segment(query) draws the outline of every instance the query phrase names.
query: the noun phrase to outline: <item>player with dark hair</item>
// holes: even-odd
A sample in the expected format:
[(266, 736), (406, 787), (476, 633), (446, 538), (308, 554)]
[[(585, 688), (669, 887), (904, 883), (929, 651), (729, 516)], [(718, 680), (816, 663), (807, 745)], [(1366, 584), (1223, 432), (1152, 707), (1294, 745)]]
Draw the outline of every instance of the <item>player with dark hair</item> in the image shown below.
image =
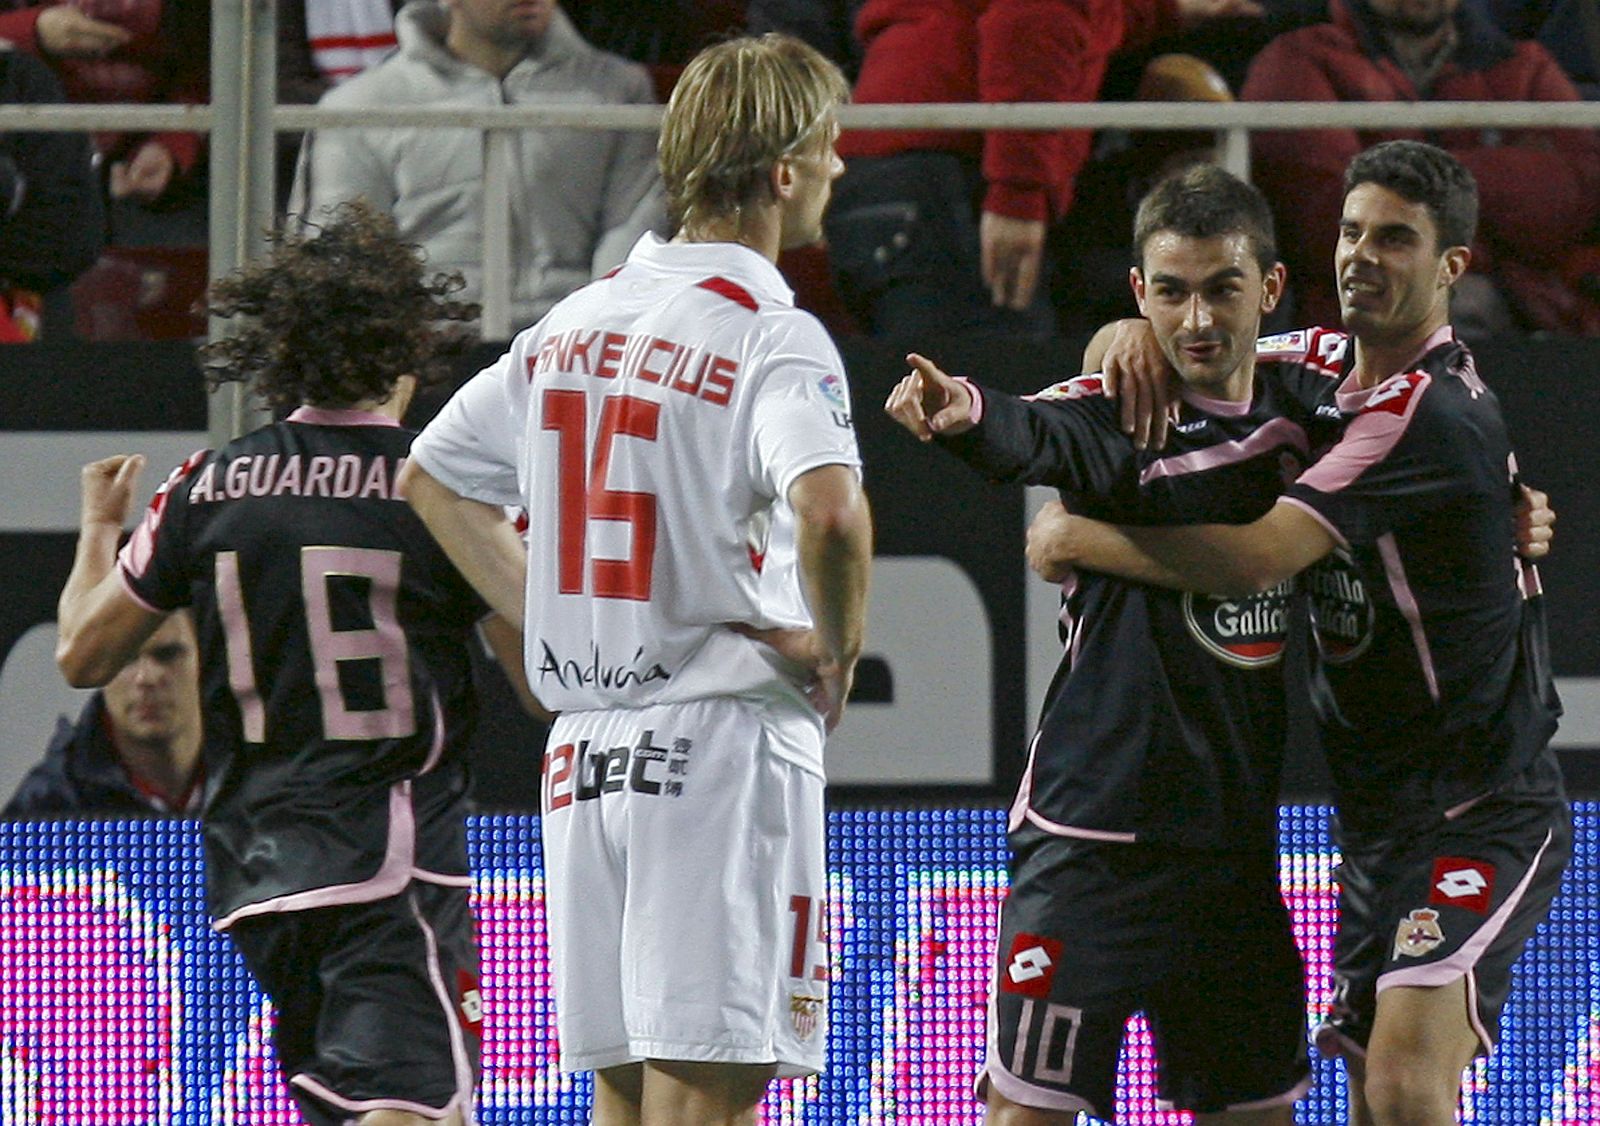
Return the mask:
[[(1286, 734), (1282, 661), (1290, 592), (1286, 586), (1231, 600), (1207, 599), (1086, 571), (1063, 582), (1064, 657), (1050, 690), (1009, 824), (1013, 883), (1002, 914), (984, 1074), (990, 1126), (1066, 1124), (1080, 1112), (1110, 1117), (1125, 1024), (1135, 1011), (1146, 1014), (1161, 1063), (1161, 1096), (1206, 1124), (1287, 1124), (1310, 1082), (1304, 1033), (1304, 972), (1278, 886), (1276, 797)], [(1053, 486), (1073, 505), (1109, 518), (1145, 523), (1203, 519), (1242, 522), (1260, 516), (1333, 431), (1332, 382), (1323, 374), (1258, 353), (1259, 324), (1283, 293), (1270, 213), (1260, 193), (1215, 165), (1198, 165), (1152, 188), (1137, 210), (1132, 288), (1183, 388), (1174, 441), (1164, 452), (1136, 449), (1100, 374), (1081, 375), (1021, 399), (950, 377), (919, 355), (885, 407), (898, 422), (995, 479)]]
[(288, 418), (189, 459), (162, 485), (126, 548), (115, 551), (143, 458), (119, 455), (83, 469), (84, 508), (74, 566), (60, 598), (58, 664), (79, 687), (106, 682), (173, 610), (192, 605), (201, 651), (206, 777), (203, 817), (209, 909), (276, 1006), (275, 1049), (291, 1090), (311, 1123), (380, 1126), (470, 1121), (478, 1052), (477, 957), (468, 897), (465, 746), (476, 715), (466, 646), (485, 609), (394, 487), (413, 435), (399, 424), (417, 381), (459, 335), (452, 327), (474, 311), (450, 298), (458, 282), (425, 276), (417, 250), (400, 242), (390, 218), (351, 204), (310, 237), (280, 236), (269, 257), (216, 285), (214, 312), (249, 318), (241, 332), (210, 351), (213, 379), (249, 378), (273, 403), (297, 405)]
[(1183, 589), (1239, 595), (1274, 588), (1320, 559), (1341, 562), (1349, 574), (1339, 588), (1359, 595), (1334, 613), (1318, 598), (1312, 624), (1318, 656), (1311, 685), (1338, 800), (1340, 914), (1333, 1013), (1318, 1035), (1319, 1047), (1347, 1057), (1358, 1124), (1453, 1124), (1465, 1065), (1493, 1048), (1514, 962), (1550, 907), (1571, 849), (1571, 819), (1550, 741), (1561, 709), (1553, 689), (1537, 570), (1513, 550), (1512, 528), (1522, 528), (1515, 462), (1497, 401), (1449, 326), (1449, 294), (1470, 259), (1477, 191), (1467, 170), (1441, 148), (1400, 140), (1364, 151), (1348, 166), (1335, 261), (1345, 333), (1317, 328), (1288, 336), (1305, 366), (1340, 380), (1338, 404), (1349, 420), (1343, 437), (1260, 518), (1244, 526), (1112, 527), (1087, 513), (1059, 518), (1051, 552), (1059, 564), (1112, 570)]
[[(843, 710), (862, 642), (872, 533), (841, 357), (817, 320), (799, 309), (775, 265), (780, 249), (816, 241), (839, 162), (836, 108), (849, 91), (836, 67), (799, 40), (775, 35), (724, 41), (698, 54), (678, 81), (663, 120), (658, 154), (678, 233), (670, 243), (646, 234), (618, 270), (567, 297), (460, 391), (419, 437), (404, 478), (408, 497), (489, 603), (506, 616), (526, 614), (527, 670), (538, 696), (559, 712), (546, 749), (542, 827), (562, 1069), (596, 1071), (595, 1122), (671, 1126), (749, 1123), (771, 1078), (812, 1074), (824, 1067), (828, 1009), (823, 742)], [(527, 550), (484, 535), (502, 503), (526, 506), (531, 523)]]

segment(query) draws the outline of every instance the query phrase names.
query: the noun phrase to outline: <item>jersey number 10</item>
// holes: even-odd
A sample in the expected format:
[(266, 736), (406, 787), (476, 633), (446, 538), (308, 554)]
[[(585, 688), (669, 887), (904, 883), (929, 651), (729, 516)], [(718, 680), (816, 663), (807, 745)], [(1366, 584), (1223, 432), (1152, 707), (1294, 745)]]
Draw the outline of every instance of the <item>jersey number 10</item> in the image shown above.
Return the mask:
[(592, 592), (598, 598), (650, 600), (658, 511), (657, 496), (648, 492), (612, 490), (606, 484), (614, 442), (618, 435), (656, 441), (661, 405), (654, 401), (619, 394), (604, 399), (593, 455), (586, 448), (588, 399), (580, 390), (547, 389), (543, 395), (542, 428), (558, 433), (558, 587), (561, 594), (585, 594), (589, 520), (622, 521), (631, 526), (631, 548), (627, 559), (592, 559)]

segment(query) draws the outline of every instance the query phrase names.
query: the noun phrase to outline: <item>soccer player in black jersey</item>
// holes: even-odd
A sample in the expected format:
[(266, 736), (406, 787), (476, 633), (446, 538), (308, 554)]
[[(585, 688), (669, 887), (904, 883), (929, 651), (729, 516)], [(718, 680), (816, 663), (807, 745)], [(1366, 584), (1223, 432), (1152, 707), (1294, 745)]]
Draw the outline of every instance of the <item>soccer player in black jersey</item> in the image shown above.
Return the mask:
[[(1155, 1037), (1163, 1096), (1207, 1124), (1291, 1124), (1294, 1103), (1308, 1088), (1303, 970), (1278, 888), (1276, 798), (1284, 741), (1283, 655), (1289, 587), (1218, 600), (1086, 572), (1064, 582), (1064, 657), (1052, 684), (1009, 824), (1013, 883), (1002, 914), (983, 1083), (993, 1126), (1071, 1123), (1080, 1110), (1109, 1118), (1126, 1020), (1142, 1010)], [(919, 355), (885, 408), (914, 435), (940, 443), (990, 477), (1054, 486), (1076, 508), (1128, 522), (1249, 521), (1263, 514), (1338, 425), (1331, 379), (1305, 366), (1257, 361), (1260, 318), (1274, 307), (1284, 283), (1266, 205), (1257, 190), (1207, 164), (1160, 185), (1142, 202), (1136, 219), (1133, 288), (1184, 385), (1174, 440), (1165, 452), (1135, 448), (1099, 375), (1080, 376), (1021, 399), (950, 377)]]
[(274, 1046), (291, 1091), (311, 1124), (392, 1125), (470, 1121), (478, 1057), (479, 999), (465, 838), (467, 741), (475, 714), (467, 646), (473, 627), (488, 612), (393, 487), (413, 436), (399, 422), (419, 377), (438, 371), (451, 326), (473, 310), (450, 299), (452, 279), (425, 277), (416, 249), (399, 241), (390, 218), (353, 204), (309, 238), (283, 237), (268, 259), (216, 285), (213, 311), (251, 319), (208, 356), (218, 379), (245, 379), (288, 418), (188, 459), (162, 485), (126, 548), (115, 552), (143, 458), (118, 456), (85, 466), (80, 534), (73, 568), (60, 600), (58, 664), (74, 686), (108, 680), (173, 610), (192, 605), (201, 652), (206, 788), (203, 812), (209, 910), (278, 1009)]
[(1441, 1126), (1455, 1121), (1463, 1067), (1493, 1047), (1513, 963), (1549, 909), (1570, 852), (1571, 820), (1550, 743), (1561, 708), (1552, 688), (1538, 575), (1513, 549), (1516, 466), (1497, 402), (1448, 326), (1449, 293), (1469, 261), (1478, 201), (1470, 172), (1444, 151), (1418, 142), (1389, 142), (1361, 153), (1349, 166), (1335, 262), (1346, 334), (1316, 329), (1304, 334), (1308, 360), (1340, 377), (1339, 406), (1349, 419), (1344, 437), (1261, 518), (1242, 527), (1116, 528), (1074, 515), (1063, 520), (1057, 561), (1133, 574), (1182, 589), (1245, 593), (1278, 585), (1319, 559), (1341, 557), (1363, 595), (1331, 644), (1321, 596), (1311, 624), (1320, 656), (1310, 688), (1320, 719), (1340, 811), (1340, 929), (1335, 949), (1335, 1001), (1318, 1046), (1347, 1056), (1357, 1124)]

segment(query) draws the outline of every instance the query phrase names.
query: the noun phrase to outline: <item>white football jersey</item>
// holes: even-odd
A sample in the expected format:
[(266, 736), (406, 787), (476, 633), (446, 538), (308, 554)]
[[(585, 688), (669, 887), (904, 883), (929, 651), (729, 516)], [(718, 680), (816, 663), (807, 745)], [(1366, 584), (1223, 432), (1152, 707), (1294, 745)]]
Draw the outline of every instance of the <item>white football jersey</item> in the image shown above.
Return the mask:
[(726, 623), (805, 628), (812, 623), (799, 580), (789, 487), (800, 474), (827, 464), (860, 465), (842, 359), (818, 320), (794, 307), (792, 293), (773, 264), (752, 249), (729, 243), (667, 243), (646, 234), (618, 270), (569, 296), (457, 393), (414, 443), (411, 454), (430, 474), (464, 497), (527, 509), (529, 554), (525, 661), (530, 685), (545, 704), (558, 711), (640, 706), (722, 695), (767, 695), (787, 683), (769, 661), (771, 651), (726, 628)]

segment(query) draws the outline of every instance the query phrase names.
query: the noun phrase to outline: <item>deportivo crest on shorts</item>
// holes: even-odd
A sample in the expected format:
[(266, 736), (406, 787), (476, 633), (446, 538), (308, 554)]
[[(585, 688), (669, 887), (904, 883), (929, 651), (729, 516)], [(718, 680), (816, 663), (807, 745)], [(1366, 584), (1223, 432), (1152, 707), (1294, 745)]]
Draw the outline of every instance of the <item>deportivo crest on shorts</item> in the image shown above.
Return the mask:
[(825, 998), (816, 996), (797, 993), (791, 995), (790, 1015), (793, 1026), (801, 1041), (809, 1041), (816, 1031), (825, 1005)]
[(1491, 905), (1494, 882), (1495, 866), (1487, 862), (1460, 857), (1440, 857), (1435, 860), (1431, 878), (1430, 905), (1448, 905), (1466, 909), (1485, 916)]
[(1001, 976), (1000, 987), (1002, 991), (1035, 998), (1046, 998), (1050, 995), (1055, 969), (1061, 958), (1063, 944), (1058, 940), (1026, 933), (1020, 933), (1015, 936)]
[(1419, 908), (1411, 911), (1398, 925), (1395, 938), (1393, 957), (1423, 957), (1444, 942), (1445, 936), (1438, 922), (1439, 912), (1428, 908)]
[(477, 978), (465, 969), (457, 969), (457, 985), (459, 1012), (462, 1026), (472, 1034), (481, 1036), (482, 1016), (481, 994)]
[(1239, 667), (1252, 668), (1276, 664), (1281, 658), (1286, 640), (1292, 579), (1263, 592), (1241, 598), (1224, 598), (1186, 593), (1182, 601), (1185, 622), (1191, 634), (1207, 652), (1225, 662)]

